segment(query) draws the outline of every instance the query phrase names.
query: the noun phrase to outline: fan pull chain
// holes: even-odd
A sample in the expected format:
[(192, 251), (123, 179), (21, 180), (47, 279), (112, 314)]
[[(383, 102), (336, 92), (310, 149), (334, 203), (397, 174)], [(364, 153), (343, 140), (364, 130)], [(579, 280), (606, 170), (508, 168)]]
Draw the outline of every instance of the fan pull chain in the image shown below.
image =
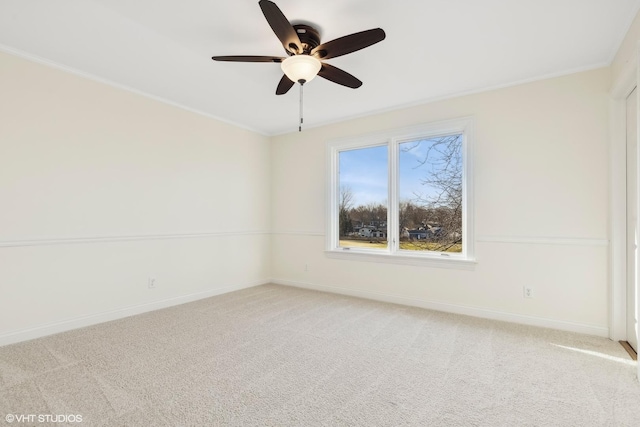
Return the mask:
[(300, 82), (300, 103), (299, 107), (300, 115), (299, 127), (299, 131), (300, 133), (302, 129), (303, 119), (303, 88), (304, 82), (302, 79)]

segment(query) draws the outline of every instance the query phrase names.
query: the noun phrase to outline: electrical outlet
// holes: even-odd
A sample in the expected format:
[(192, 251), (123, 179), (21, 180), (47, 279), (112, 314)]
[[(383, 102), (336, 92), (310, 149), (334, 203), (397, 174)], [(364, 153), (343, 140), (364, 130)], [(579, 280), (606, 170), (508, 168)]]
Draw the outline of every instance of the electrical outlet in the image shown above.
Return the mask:
[(148, 288), (151, 289), (155, 289), (156, 287), (156, 279), (152, 277), (149, 277), (148, 280)]
[(533, 298), (533, 288), (524, 286), (526, 287), (523, 287), (523, 294), (524, 298)]

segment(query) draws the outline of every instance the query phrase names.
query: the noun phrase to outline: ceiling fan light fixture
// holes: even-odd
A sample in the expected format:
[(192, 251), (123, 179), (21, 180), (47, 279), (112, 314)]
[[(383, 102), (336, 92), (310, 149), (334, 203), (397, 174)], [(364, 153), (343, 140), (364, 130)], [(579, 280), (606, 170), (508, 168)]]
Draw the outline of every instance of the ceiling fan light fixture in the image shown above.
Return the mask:
[(289, 79), (294, 82), (298, 82), (302, 81), (305, 83), (311, 81), (319, 72), (322, 66), (321, 62), (316, 58), (309, 55), (302, 54), (291, 56), (282, 61), (281, 66), (282, 70)]

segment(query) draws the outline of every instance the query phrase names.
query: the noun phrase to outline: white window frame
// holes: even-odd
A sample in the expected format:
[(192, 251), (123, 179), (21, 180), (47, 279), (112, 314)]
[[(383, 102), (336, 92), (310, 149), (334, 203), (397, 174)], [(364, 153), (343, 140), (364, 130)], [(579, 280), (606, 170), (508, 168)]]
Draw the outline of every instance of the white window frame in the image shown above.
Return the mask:
[[(464, 117), (359, 136), (329, 141), (326, 152), (327, 157), (326, 246), (325, 254), (331, 258), (451, 268), (472, 269), (475, 265), (473, 182), (473, 169), (474, 121), (472, 117)], [(449, 135), (462, 133), (463, 174), (462, 178), (463, 192), (463, 208), (462, 219), (463, 249), (462, 253), (404, 251), (399, 249), (398, 234), (398, 169), (399, 165), (398, 144), (408, 141)], [(387, 218), (388, 230), (387, 234), (389, 243), (387, 249), (377, 249), (339, 246), (339, 221), (338, 216), (339, 194), (339, 155), (341, 151), (373, 147), (386, 145), (388, 149), (388, 214)]]

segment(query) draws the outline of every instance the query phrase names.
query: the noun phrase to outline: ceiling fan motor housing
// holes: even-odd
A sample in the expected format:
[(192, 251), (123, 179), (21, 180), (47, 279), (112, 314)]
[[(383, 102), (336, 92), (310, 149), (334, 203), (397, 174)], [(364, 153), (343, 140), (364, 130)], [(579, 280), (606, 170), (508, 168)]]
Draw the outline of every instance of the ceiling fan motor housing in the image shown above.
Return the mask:
[(320, 45), (320, 36), (318, 31), (314, 28), (310, 26), (302, 24), (293, 25), (293, 26), (303, 46), (303, 54), (309, 54), (315, 48)]

